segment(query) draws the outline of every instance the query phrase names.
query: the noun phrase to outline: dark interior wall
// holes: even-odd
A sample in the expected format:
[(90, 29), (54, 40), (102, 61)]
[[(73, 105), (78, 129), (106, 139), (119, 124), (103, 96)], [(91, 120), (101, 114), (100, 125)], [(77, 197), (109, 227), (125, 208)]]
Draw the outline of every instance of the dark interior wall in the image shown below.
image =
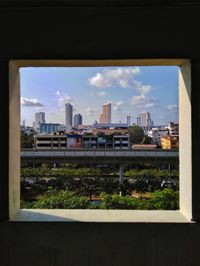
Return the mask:
[(164, 57), (175, 58), (179, 57), (190, 58), (196, 58), (200, 56), (199, 45), (199, 41), (197, 40), (199, 17), (199, 8), (182, 7), (178, 8), (167, 7), (163, 8), (107, 7), (66, 7), (58, 8), (37, 7), (33, 8), (8, 8), (0, 9), (0, 21), (1, 25), (6, 25), (5, 30), (1, 30), (1, 39), (0, 60), (17, 59), (43, 59), (93, 58), (160, 58)]
[[(92, 6), (68, 5), (49, 7), (45, 4), (39, 8), (38, 1), (32, 1), (32, 7), (28, 7), (22, 0), (18, 6), (16, 1), (8, 1), (0, 6), (0, 22), (1, 28), (0, 37), (0, 118), (2, 125), (0, 132), (0, 219), (0, 265), (4, 266), (71, 265), (75, 266), (82, 265), (100, 266), (104, 265), (165, 266), (200, 266), (200, 254), (199, 250), (200, 238), (200, 227), (198, 223), (192, 224), (152, 224), (148, 223), (140, 224), (66, 223), (35, 223), (11, 222), (7, 221), (8, 215), (8, 109), (9, 102), (8, 85), (8, 60), (13, 59), (94, 59), (159, 58), (190, 58), (192, 63), (192, 104), (193, 158), (193, 216), (195, 220), (199, 220), (200, 206), (198, 168), (200, 153), (199, 129), (200, 103), (200, 74), (200, 42), (198, 37), (200, 21), (200, 9), (198, 5), (183, 7), (187, 1), (182, 1), (182, 5), (169, 5), (170, 1), (165, 1), (165, 7), (158, 7), (158, 0), (151, 6), (138, 7), (137, 1), (132, 1), (132, 5), (106, 5)], [(14, 4), (9, 6), (9, 2)]]

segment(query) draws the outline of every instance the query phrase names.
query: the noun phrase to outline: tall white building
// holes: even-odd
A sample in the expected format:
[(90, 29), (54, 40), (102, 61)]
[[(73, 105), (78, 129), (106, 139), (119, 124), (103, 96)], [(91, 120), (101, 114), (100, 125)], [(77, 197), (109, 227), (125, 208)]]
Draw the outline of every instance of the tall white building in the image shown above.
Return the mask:
[(130, 126), (131, 124), (131, 116), (129, 114), (127, 117), (127, 125)]
[(38, 128), (40, 127), (40, 124), (44, 124), (45, 122), (45, 113), (43, 112), (39, 112), (35, 113), (35, 127)]
[(146, 130), (150, 129), (153, 125), (153, 121), (151, 119), (150, 113), (148, 112), (141, 112), (137, 118), (137, 125), (141, 127), (145, 130)]
[(70, 130), (72, 127), (73, 110), (73, 106), (69, 103), (66, 103), (68, 104), (65, 104), (65, 120), (66, 130)]

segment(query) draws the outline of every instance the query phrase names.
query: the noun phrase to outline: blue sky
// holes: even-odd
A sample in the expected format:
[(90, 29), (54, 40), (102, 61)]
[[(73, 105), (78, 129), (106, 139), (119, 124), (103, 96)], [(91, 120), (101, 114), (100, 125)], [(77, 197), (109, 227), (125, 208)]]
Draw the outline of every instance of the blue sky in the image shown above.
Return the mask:
[(126, 116), (130, 114), (132, 123), (136, 123), (136, 118), (141, 111), (149, 111), (153, 120), (155, 125), (162, 124), (166, 124), (170, 121), (178, 122), (178, 67), (157, 66), (133, 67), (52, 67), (28, 67), (20, 69), (21, 105), (21, 122), (24, 118), (27, 125), (32, 125), (35, 112), (42, 111), (46, 112), (46, 121), (56, 123), (64, 123), (65, 114), (64, 113), (64, 104), (70, 102), (74, 108), (74, 114), (81, 113), (83, 117), (83, 124), (92, 124), (95, 120), (99, 121), (99, 117), (101, 112), (103, 103), (111, 102), (112, 106), (112, 122), (126, 122)]

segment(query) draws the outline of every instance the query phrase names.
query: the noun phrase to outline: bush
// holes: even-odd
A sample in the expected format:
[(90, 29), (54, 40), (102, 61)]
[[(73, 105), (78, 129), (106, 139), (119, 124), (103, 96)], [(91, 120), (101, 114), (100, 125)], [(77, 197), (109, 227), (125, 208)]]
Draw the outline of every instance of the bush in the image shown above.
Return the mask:
[(32, 202), (21, 200), (20, 204), (20, 208), (23, 209), (32, 209), (35, 202)]
[(111, 195), (105, 193), (102, 193), (101, 196), (102, 203), (101, 206), (102, 209), (139, 209), (140, 204), (140, 200), (130, 196)]
[(44, 209), (85, 209), (87, 208), (89, 204), (89, 200), (85, 197), (78, 197), (71, 192), (60, 190), (61, 191), (51, 190), (45, 194), (43, 198), (31, 204), (30, 205), (30, 207), (28, 207), (29, 205), (28, 203), (25, 204), (22, 200), (21, 204), (21, 208), (33, 208)]
[(169, 188), (165, 188), (164, 190), (156, 190), (156, 191), (152, 193), (150, 201), (151, 205), (156, 209), (163, 210), (177, 210), (179, 207), (179, 192)]
[(179, 196), (178, 191), (174, 191), (171, 189), (167, 188), (163, 190), (157, 190), (153, 193), (151, 195), (150, 199), (141, 199), (135, 198), (131, 196), (125, 196), (106, 194), (105, 192), (100, 195), (102, 203), (98, 204), (94, 202), (90, 202), (87, 197), (79, 196), (72, 192), (61, 190), (57, 191), (55, 190), (51, 190), (46, 193), (43, 198), (38, 200), (39, 201), (31, 202), (21, 201), (21, 208), (25, 208), (52, 209), (126, 209), (135, 210), (133, 209), (142, 210), (175, 210), (179, 208)]
[(178, 191), (174, 191), (171, 189), (167, 188), (163, 190), (158, 190), (153, 193), (152, 194), (150, 198), (151, 199), (139, 199), (129, 196), (110, 195), (102, 192), (101, 197), (102, 202), (101, 207), (103, 209), (128, 209), (149, 210), (177, 210), (179, 207), (179, 195)]

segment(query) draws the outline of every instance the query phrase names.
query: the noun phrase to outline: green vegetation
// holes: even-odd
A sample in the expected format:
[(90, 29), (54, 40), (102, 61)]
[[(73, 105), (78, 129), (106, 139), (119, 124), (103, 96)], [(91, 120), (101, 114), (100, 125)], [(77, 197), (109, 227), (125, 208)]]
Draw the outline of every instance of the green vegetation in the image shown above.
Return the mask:
[(163, 190), (156, 190), (151, 196), (151, 201), (150, 199), (152, 206), (156, 209), (173, 210), (174, 210), (178, 209), (179, 205), (179, 195), (178, 191), (174, 191), (171, 189), (167, 188)]
[(128, 133), (130, 138), (130, 143), (133, 144), (140, 144), (142, 141), (144, 137), (144, 132), (141, 127), (140, 127), (136, 125), (132, 126), (131, 125), (128, 129)]
[(160, 210), (175, 210), (179, 208), (179, 204), (178, 191), (173, 191), (172, 189), (166, 188), (163, 190), (157, 190), (151, 194), (151, 196), (147, 199), (136, 198), (129, 196), (109, 195), (105, 193), (101, 194), (102, 203), (101, 208), (106, 209), (139, 209)]
[[(178, 178), (179, 174), (177, 170), (171, 170), (173, 171), (154, 169), (127, 169), (124, 174), (124, 178), (123, 182), (119, 182), (119, 178), (115, 169), (107, 169), (104, 173), (104, 169), (96, 168), (79, 167), (69, 168), (71, 165), (65, 165), (66, 168), (52, 168), (44, 163), (41, 167), (32, 168), (30, 167), (23, 167), (21, 170), (21, 208), (50, 208), (83, 209), (90, 208), (95, 209), (99, 208), (104, 209), (178, 209)], [(166, 181), (167, 186), (162, 186), (162, 181)]]
[(84, 209), (88, 207), (89, 201), (87, 197), (79, 197), (74, 195), (74, 193), (68, 191), (60, 190), (61, 191), (54, 190), (50, 190), (44, 194), (43, 198), (31, 203), (29, 201), (28, 205), (25, 201), (22, 201), (21, 204), (22, 208), (29, 208), (48, 209)]
[(148, 179), (152, 178), (157, 179), (163, 179), (167, 178), (178, 179), (179, 175), (179, 171), (177, 170), (167, 171), (169, 170), (162, 170), (154, 168), (155, 169), (147, 169), (141, 170), (135, 169), (131, 169), (125, 172), (124, 175), (127, 177), (131, 177), (137, 179)]
[(126, 195), (126, 196), (113, 195), (104, 193), (101, 193), (100, 197), (101, 203), (99, 204), (91, 201), (86, 197), (81, 196), (77, 196), (71, 192), (62, 190), (58, 191), (54, 190), (50, 190), (45, 194), (43, 198), (37, 201), (31, 202), (21, 201), (21, 208), (58, 209), (126, 209), (137, 210), (141, 209), (158, 210), (174, 210), (178, 209), (179, 205), (178, 200), (178, 191), (174, 191), (171, 189), (167, 188), (163, 190), (157, 190), (151, 194), (150, 199), (141, 199)]
[(33, 168), (31, 167), (21, 168), (21, 178), (23, 179), (35, 177), (37, 178), (44, 177), (64, 177), (68, 176), (73, 177), (79, 177), (94, 176), (98, 176), (102, 173), (101, 172), (99, 169), (87, 168), (80, 168), (76, 169), (68, 168), (51, 168), (49, 167), (45, 164), (44, 163), (41, 167)]
[(142, 128), (136, 125), (132, 126), (131, 125), (128, 129), (128, 133), (130, 137), (130, 141), (131, 145), (136, 144), (142, 144), (140, 143), (147, 144), (151, 144), (152, 142), (152, 138), (144, 134), (144, 132)]
[(34, 142), (34, 137), (35, 131), (31, 130), (33, 131), (29, 134), (23, 133), (25, 132), (21, 131), (21, 148), (33, 148)]

